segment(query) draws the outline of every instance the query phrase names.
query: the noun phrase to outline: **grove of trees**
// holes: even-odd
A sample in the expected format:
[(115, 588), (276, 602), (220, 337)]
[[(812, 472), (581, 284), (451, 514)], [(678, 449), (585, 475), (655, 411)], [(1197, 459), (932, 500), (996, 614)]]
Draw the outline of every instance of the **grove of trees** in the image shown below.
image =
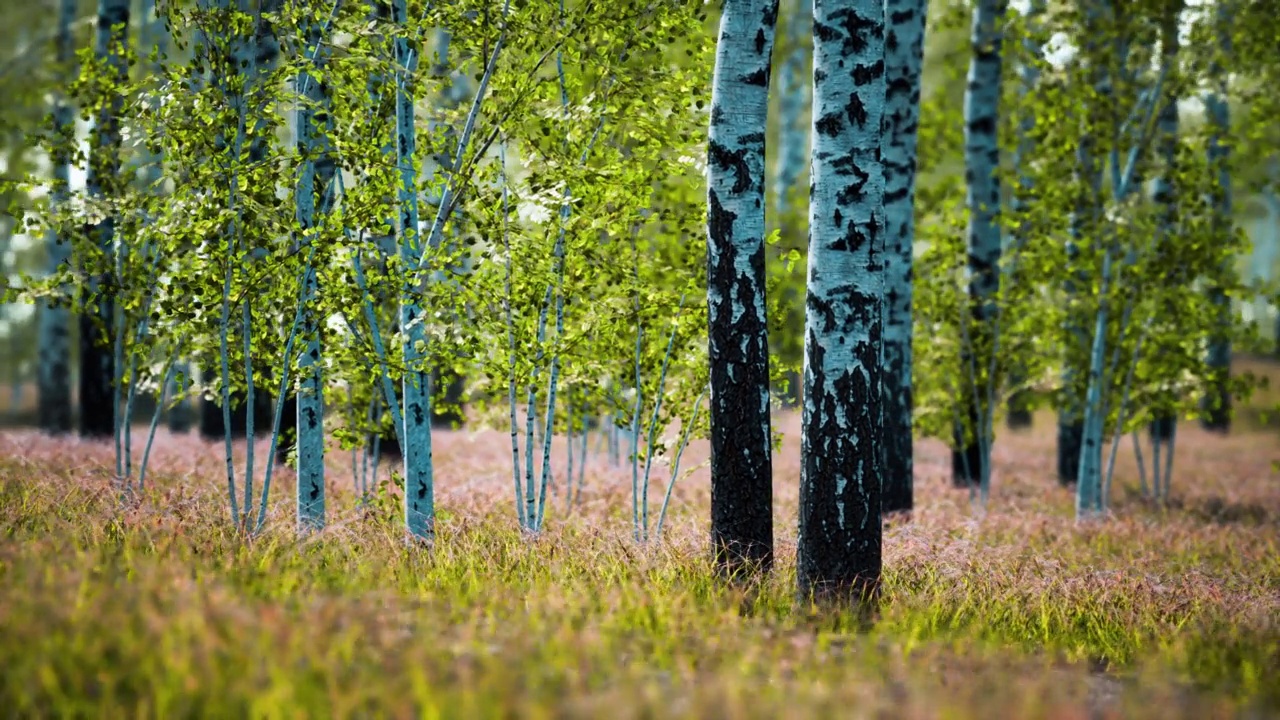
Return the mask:
[[(726, 0), (722, 3), (571, 0), (149, 0), (57, 0), (6, 24), (12, 56), (0, 79), (11, 97), (3, 117), (6, 311), (27, 307), (41, 430), (115, 443), (121, 503), (144, 498), (150, 444), (162, 419), (223, 446), (229, 523), (247, 536), (263, 531), (273, 484), (294, 488), (300, 534), (326, 526), (326, 457), (350, 452), (364, 502), (385, 455), (401, 502), (406, 538), (435, 543), (437, 483), (432, 460), (432, 432), (460, 425), (510, 430), (513, 520), (532, 536), (553, 520), (557, 487), (571, 513), (594, 432), (615, 464), (630, 463), (630, 518), (636, 542), (658, 542), (683, 449), (692, 438), (710, 441), (710, 549), (720, 570), (736, 578), (769, 571), (774, 559), (774, 410), (798, 402), (802, 423), (797, 591), (803, 599), (847, 602), (874, 599), (881, 568), (883, 518), (908, 516), (914, 505), (913, 442), (928, 435), (950, 444), (954, 483), (981, 513), (990, 492), (996, 435), (1028, 426), (1037, 407), (1057, 412), (1059, 483), (1074, 487), (1079, 520), (1105, 519), (1121, 439), (1152, 445), (1152, 498), (1168, 500), (1177, 423), (1229, 431), (1233, 404), (1258, 382), (1230, 369), (1232, 352), (1271, 353), (1277, 322), (1258, 322), (1276, 304), (1277, 80), (1280, 70), (1271, 4), (1254, 0), (971, 0)], [(1239, 208), (1265, 206), (1272, 230), (1247, 236)], [(133, 457), (135, 419), (148, 427), (142, 458)], [(656, 458), (672, 456), (665, 484), (651, 482)], [(567, 456), (552, 457), (556, 435), (569, 438)]]

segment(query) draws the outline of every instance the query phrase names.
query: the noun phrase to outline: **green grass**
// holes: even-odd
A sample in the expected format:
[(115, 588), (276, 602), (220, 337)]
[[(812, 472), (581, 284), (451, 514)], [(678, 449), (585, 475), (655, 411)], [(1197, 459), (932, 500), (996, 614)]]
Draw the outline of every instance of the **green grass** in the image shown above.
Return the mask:
[[(814, 612), (794, 602), (793, 492), (779, 490), (779, 565), (769, 579), (747, 591), (715, 582), (704, 551), (705, 487), (683, 486), (672, 538), (645, 547), (631, 541), (605, 470), (583, 514), (551, 518), (544, 537), (522, 538), (508, 514), (499, 473), (440, 501), (446, 509), (433, 550), (408, 549), (388, 511), (359, 516), (348, 493), (334, 492), (330, 529), (306, 541), (293, 537), (287, 488), (276, 497), (270, 531), (248, 544), (230, 534), (214, 450), (182, 471), (177, 451), (159, 462), (158, 483), (138, 505), (122, 513), (103, 471), (107, 449), (25, 436), (0, 452), (0, 707), (21, 716), (190, 717), (934, 717), (1220, 716), (1251, 708), (1280, 713), (1280, 562), (1275, 477), (1257, 478), (1265, 513), (1248, 521), (1224, 523), (1194, 513), (1202, 496), (1189, 491), (1179, 509), (1120, 502), (1114, 519), (1080, 528), (1068, 516), (1069, 499), (1050, 483), (1020, 476), (1013, 460), (988, 512), (980, 519), (932, 471), (943, 455), (926, 445), (916, 516), (886, 530), (884, 596), (878, 621), (868, 630), (848, 616)], [(1013, 439), (1030, 456), (1042, 439)], [(443, 442), (442, 475), (455, 462)]]

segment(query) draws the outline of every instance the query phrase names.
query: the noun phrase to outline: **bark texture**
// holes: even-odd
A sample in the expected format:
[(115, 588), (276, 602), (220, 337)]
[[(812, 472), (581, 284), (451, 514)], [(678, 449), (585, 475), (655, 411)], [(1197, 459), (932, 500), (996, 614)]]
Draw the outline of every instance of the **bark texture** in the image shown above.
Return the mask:
[(814, 93), (810, 207), (810, 239), (807, 276), (800, 506), (797, 572), (801, 600), (871, 602), (878, 596), (881, 567), (881, 494), (884, 477), (883, 375), (882, 367), (885, 228), (885, 184), (881, 148), (886, 91), (884, 5), (878, 0), (816, 0), (814, 7)]
[(711, 457), (711, 527), (713, 551), (718, 569), (732, 575), (744, 570), (770, 568), (773, 558), (771, 425), (769, 411), (769, 361), (765, 301), (764, 187), (765, 143), (770, 65), (778, 8), (778, 0), (727, 0), (721, 18), (714, 71), (708, 152), (708, 232), (707, 255), (709, 321)]
[(884, 170), (886, 231), (884, 321), (884, 384), (885, 466), (883, 512), (907, 511), (913, 508), (913, 467), (912, 312), (915, 185), (924, 39), (928, 0), (885, 0), (885, 66), (886, 100), (884, 115), (883, 164)]

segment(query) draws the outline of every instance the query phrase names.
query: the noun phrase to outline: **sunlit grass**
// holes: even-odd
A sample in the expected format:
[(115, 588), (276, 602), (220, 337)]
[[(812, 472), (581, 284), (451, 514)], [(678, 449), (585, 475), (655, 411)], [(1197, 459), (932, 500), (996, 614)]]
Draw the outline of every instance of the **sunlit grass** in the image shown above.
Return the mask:
[[(550, 502), (547, 533), (531, 540), (517, 531), (500, 434), (442, 433), (437, 443), (440, 532), (433, 550), (407, 549), (395, 521), (394, 496), (366, 515), (357, 510), (341, 455), (330, 466), (330, 527), (303, 541), (292, 533), (291, 477), (279, 478), (267, 534), (245, 545), (230, 533), (217, 448), (190, 438), (161, 437), (152, 486), (137, 506), (121, 513), (108, 481), (108, 447), (18, 432), (0, 437), (0, 706), (20, 715), (295, 717), (363, 716), (428, 717), (950, 717), (1223, 716), (1253, 705), (1280, 712), (1280, 479), (1269, 469), (1270, 436), (1215, 438), (1189, 426), (1181, 435), (1171, 508), (1150, 507), (1135, 496), (1131, 458), (1119, 462), (1114, 518), (1081, 528), (1070, 515), (1071, 497), (1052, 480), (1052, 417), (1038, 416), (1036, 432), (1000, 439), (991, 505), (981, 514), (949, 486), (946, 449), (930, 441), (920, 443), (915, 516), (886, 529), (884, 602), (876, 626), (863, 630), (851, 617), (816, 616), (794, 602), (797, 443), (795, 417), (778, 419), (788, 439), (775, 459), (779, 566), (758, 588), (737, 591), (714, 582), (706, 553), (707, 478), (701, 470), (676, 489), (670, 536), (644, 547), (629, 538), (629, 473), (593, 458), (582, 510), (566, 516), (559, 497)], [(686, 462), (705, 459), (706, 445), (694, 445)]]

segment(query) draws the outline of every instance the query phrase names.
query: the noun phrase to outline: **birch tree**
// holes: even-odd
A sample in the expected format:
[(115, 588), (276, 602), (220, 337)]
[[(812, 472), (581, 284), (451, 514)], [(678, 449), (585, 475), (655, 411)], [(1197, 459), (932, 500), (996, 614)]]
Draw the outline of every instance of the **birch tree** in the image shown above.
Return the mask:
[(976, 0), (972, 22), (972, 53), (964, 103), (965, 131), (966, 204), (969, 214), (967, 235), (969, 280), (968, 289), (972, 320), (966, 338), (962, 337), (961, 372), (969, 381), (960, 383), (965, 408), (953, 453), (953, 481), (958, 487), (980, 486), (984, 499), (989, 485), (991, 433), (991, 392), (988, 386), (994, 384), (992, 361), (999, 338), (997, 297), (1000, 286), (999, 266), (1001, 254), (999, 148), (998, 138), (1000, 86), (1002, 73), (1002, 26), (1007, 0)]
[(800, 598), (869, 600), (877, 595), (881, 569), (881, 491), (883, 480), (882, 363), (885, 226), (885, 184), (881, 156), (885, 95), (885, 8), (880, 0), (814, 0), (814, 85), (808, 274), (806, 309), (797, 580)]
[(768, 570), (773, 562), (771, 425), (769, 402), (769, 356), (765, 304), (764, 165), (770, 67), (779, 0), (727, 0), (721, 17), (715, 57), (707, 157), (707, 283), (709, 323), (711, 458), (711, 533), (717, 568), (732, 575), (743, 570)]
[[(403, 389), (405, 509), (406, 528), (413, 538), (427, 540), (433, 536), (434, 510), (430, 415), (431, 411), (430, 373), (422, 367), (426, 354), (427, 339), (420, 316), (423, 312), (417, 301), (418, 289), (411, 273), (401, 289), (399, 321), (404, 338), (402, 348), (405, 370)], [(400, 178), (396, 227), (401, 261), (406, 268), (416, 267), (423, 251), (419, 231), (418, 195), (416, 182), (414, 98), (410, 77), (416, 67), (417, 47), (407, 35), (409, 28), (406, 0), (393, 0), (391, 9), (392, 21), (404, 33), (393, 40), (396, 69), (395, 79), (396, 163)]]
[[(300, 252), (312, 253), (315, 241), (314, 228), (323, 221), (333, 198), (332, 181), (337, 168), (327, 135), (329, 129), (328, 86), (325, 76), (328, 51), (321, 39), (320, 20), (312, 14), (304, 18), (306, 41), (303, 47), (314, 52), (314, 72), (301, 72), (297, 81), (301, 102), (296, 113), (297, 144), (302, 163), (296, 197), (297, 222), (300, 231), (296, 246)], [(318, 273), (314, 263), (309, 263), (303, 276), (302, 315), (300, 333), (303, 346), (300, 358), (296, 410), (297, 448), (297, 514), (299, 529), (320, 529), (325, 523), (324, 417), (323, 368), (321, 364), (321, 337), (315, 306), (318, 289)]]
[(914, 248), (915, 185), (925, 27), (927, 15), (927, 0), (885, 0), (885, 72), (886, 98), (884, 111), (883, 166), (885, 186), (885, 217), (887, 236), (884, 258), (885, 275), (884, 338), (884, 440), (885, 454), (883, 512), (911, 510), (913, 505), (912, 340), (912, 272)]
[[(1085, 394), (1089, 343), (1088, 318), (1080, 306), (1079, 296), (1085, 293), (1092, 281), (1081, 252), (1089, 234), (1099, 221), (1102, 187), (1102, 168), (1097, 157), (1098, 144), (1087, 117), (1077, 121), (1084, 129), (1076, 144), (1074, 169), (1077, 180), (1065, 247), (1066, 267), (1061, 286), (1067, 303), (1067, 314), (1063, 327), (1064, 353), (1061, 375), (1062, 395), (1058, 410), (1057, 465), (1059, 485), (1066, 486), (1077, 481), (1085, 429), (1081, 399)], [(1082, 0), (1084, 20), (1086, 74), (1094, 97), (1107, 96), (1105, 70), (1097, 59), (1097, 0)]]

